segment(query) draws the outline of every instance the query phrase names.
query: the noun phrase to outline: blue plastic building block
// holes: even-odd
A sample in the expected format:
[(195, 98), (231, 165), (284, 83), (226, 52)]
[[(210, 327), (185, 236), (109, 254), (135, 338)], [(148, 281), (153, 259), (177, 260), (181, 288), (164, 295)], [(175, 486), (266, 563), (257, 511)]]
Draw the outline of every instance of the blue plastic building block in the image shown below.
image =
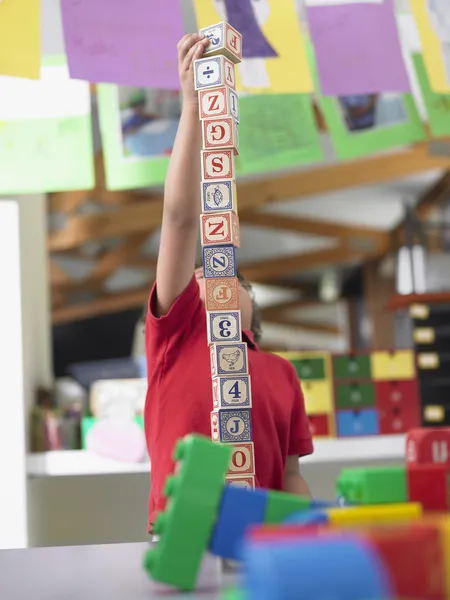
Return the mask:
[(236, 486), (226, 486), (223, 493), (217, 521), (211, 537), (209, 549), (211, 553), (224, 558), (239, 560), (240, 558), (242, 544), (247, 528), (252, 525), (264, 523), (264, 519), (268, 496), (267, 491), (263, 490), (249, 490)]
[(302, 524), (306, 525), (321, 524), (329, 524), (329, 519), (328, 515), (325, 511), (315, 510), (309, 511), (301, 511), (289, 516), (289, 517), (282, 522), (285, 524)]
[(244, 592), (246, 600), (314, 600), (329, 598), (333, 600), (388, 600), (394, 597), (390, 579), (380, 558), (374, 550), (355, 536), (345, 535), (322, 535), (322, 536), (264, 542), (256, 540), (245, 540), (243, 548), (244, 572)]

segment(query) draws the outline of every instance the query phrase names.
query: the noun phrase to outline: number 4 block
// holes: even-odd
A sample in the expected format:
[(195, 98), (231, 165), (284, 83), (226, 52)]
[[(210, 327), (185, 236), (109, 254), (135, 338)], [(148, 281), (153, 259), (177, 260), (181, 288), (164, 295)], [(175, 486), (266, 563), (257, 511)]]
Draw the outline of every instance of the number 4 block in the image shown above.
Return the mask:
[(212, 381), (213, 393), (213, 406), (215, 409), (238, 408), (252, 408), (250, 375), (238, 377), (214, 377)]

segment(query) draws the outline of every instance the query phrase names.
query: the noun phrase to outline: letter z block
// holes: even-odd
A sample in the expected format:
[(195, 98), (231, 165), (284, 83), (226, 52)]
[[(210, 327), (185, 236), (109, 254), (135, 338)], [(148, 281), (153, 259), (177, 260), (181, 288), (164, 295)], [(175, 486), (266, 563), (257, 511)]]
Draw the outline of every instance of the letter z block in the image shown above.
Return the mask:
[(217, 522), (212, 535), (209, 549), (212, 554), (230, 559), (239, 559), (242, 542), (249, 527), (263, 523), (267, 500), (267, 491), (259, 489), (250, 491), (245, 489), (233, 486), (226, 486), (223, 495)]
[(164, 493), (168, 499), (167, 511), (159, 514), (154, 525), (154, 533), (161, 537), (157, 547), (147, 551), (144, 558), (144, 568), (154, 580), (188, 592), (194, 590), (198, 573), (204, 554), (207, 550), (212, 531), (216, 522), (224, 487), (224, 478), (230, 461), (231, 447), (214, 444), (204, 436), (190, 435), (177, 443), (174, 454), (174, 459), (178, 464), (177, 475), (167, 478)]
[(201, 154), (202, 180), (207, 181), (219, 181), (225, 179), (234, 179), (235, 175), (234, 154), (233, 150), (213, 150), (215, 151), (204, 150)]
[(237, 274), (236, 256), (235, 247), (231, 245), (227, 246), (203, 247), (203, 269), (205, 279), (210, 278), (235, 278)]
[(221, 55), (225, 56), (236, 65), (242, 61), (242, 35), (227, 22), (220, 22), (220, 23), (201, 29), (199, 33), (204, 35), (211, 41), (205, 49), (203, 56), (214, 56)]
[(223, 56), (216, 56), (218, 57), (202, 58), (194, 61), (195, 89), (197, 91), (204, 89), (209, 89), (218, 87), (227, 86), (234, 90), (236, 89), (235, 67), (233, 63)]
[(231, 149), (235, 155), (239, 154), (239, 143), (237, 125), (232, 117), (225, 117), (221, 118), (206, 119), (202, 121), (203, 147), (206, 150), (212, 150)]
[(202, 246), (232, 245), (236, 247), (240, 247), (240, 238), (239, 221), (237, 216), (234, 212), (228, 211), (227, 212), (219, 213), (204, 214), (200, 215), (201, 240)]
[(222, 86), (211, 89), (205, 89), (200, 91), (198, 96), (199, 100), (199, 112), (200, 120), (210, 118), (229, 117), (233, 117), (236, 123), (239, 123), (239, 101), (237, 93), (228, 86)]

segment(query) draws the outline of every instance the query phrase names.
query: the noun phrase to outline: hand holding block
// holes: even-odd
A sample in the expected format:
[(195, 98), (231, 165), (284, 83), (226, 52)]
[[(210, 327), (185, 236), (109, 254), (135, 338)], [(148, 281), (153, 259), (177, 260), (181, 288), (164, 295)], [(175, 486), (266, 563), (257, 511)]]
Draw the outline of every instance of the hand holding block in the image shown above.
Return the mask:
[(232, 278), (236, 277), (237, 269), (235, 247), (231, 245), (227, 246), (216, 246), (212, 247), (206, 246), (203, 247), (203, 264), (204, 278)]
[(222, 86), (211, 89), (205, 89), (199, 92), (199, 111), (200, 119), (226, 117), (228, 116), (233, 117), (237, 124), (239, 121), (239, 103), (237, 93), (227, 86)]
[(238, 282), (238, 278), (231, 278), (209, 279), (205, 279), (205, 306), (207, 311), (218, 310), (235, 310), (239, 309)]
[(232, 179), (227, 180), (207, 181), (201, 181), (202, 209), (202, 213), (210, 213), (228, 211), (232, 211), (237, 214), (237, 199), (236, 182)]
[(201, 240), (202, 246), (227, 245), (231, 244), (236, 247), (240, 247), (239, 226), (238, 218), (234, 212), (228, 211), (221, 213), (203, 214), (200, 216), (201, 234)]
[(233, 150), (234, 154), (239, 154), (239, 142), (238, 138), (237, 125), (232, 117), (225, 117), (221, 118), (206, 119), (202, 121), (203, 147), (206, 150), (214, 150), (229, 149)]
[(248, 351), (246, 343), (237, 343), (231, 344), (221, 343), (210, 345), (211, 361), (211, 371), (213, 376), (228, 375), (244, 375), (248, 374)]
[(241, 442), (250, 442), (252, 439), (251, 417), (249, 408), (241, 410), (219, 410), (211, 412), (211, 437), (214, 442), (228, 443)]
[(225, 484), (235, 486), (242, 487), (249, 490), (255, 489), (255, 476), (235, 476), (227, 475), (225, 479)]
[(247, 475), (254, 475), (254, 445), (252, 441), (247, 443), (238, 443), (234, 445), (227, 474), (228, 475), (240, 476)]
[(211, 151), (207, 150), (201, 152), (202, 164), (202, 179), (206, 181), (229, 179), (234, 179), (234, 154), (233, 150), (219, 150)]
[(241, 321), (240, 310), (235, 311), (217, 311), (207, 312), (207, 323), (208, 343), (210, 344), (220, 342), (242, 342)]
[(220, 22), (220, 23), (201, 29), (199, 33), (204, 35), (211, 41), (205, 49), (203, 56), (212, 56), (223, 55), (236, 64), (242, 61), (242, 36), (239, 32), (226, 22)]
[(236, 89), (235, 70), (233, 63), (223, 56), (217, 56), (219, 57), (203, 58), (194, 61), (195, 87), (196, 91), (213, 88), (227, 86), (234, 90)]
[(212, 379), (213, 393), (213, 406), (218, 409), (231, 408), (251, 408), (252, 404), (251, 395), (251, 391), (250, 376), (242, 376), (238, 377), (216, 377)]

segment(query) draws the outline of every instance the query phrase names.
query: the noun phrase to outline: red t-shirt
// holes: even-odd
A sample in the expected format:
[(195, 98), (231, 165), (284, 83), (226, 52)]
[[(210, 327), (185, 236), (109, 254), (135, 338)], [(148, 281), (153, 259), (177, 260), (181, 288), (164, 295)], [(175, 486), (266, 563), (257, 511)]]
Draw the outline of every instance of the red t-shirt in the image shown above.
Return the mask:
[[(193, 432), (211, 436), (210, 413), (213, 408), (212, 389), (205, 307), (200, 297), (198, 283), (194, 277), (164, 317), (155, 317), (156, 287), (151, 291), (146, 328), (146, 352), (149, 382), (144, 413), (146, 439), (151, 462), (151, 488), (149, 502), (149, 525), (154, 522), (157, 513), (164, 509), (165, 501), (162, 491), (166, 477), (173, 472), (172, 453), (177, 439)], [(248, 357), (252, 396), (251, 416), (255, 458), (256, 483), (259, 487), (282, 490), (287, 455), (305, 456), (313, 452), (312, 439), (304, 407), (304, 401), (295, 368), (283, 358), (260, 351), (255, 343), (251, 332), (245, 331), (243, 336), (248, 345)]]

